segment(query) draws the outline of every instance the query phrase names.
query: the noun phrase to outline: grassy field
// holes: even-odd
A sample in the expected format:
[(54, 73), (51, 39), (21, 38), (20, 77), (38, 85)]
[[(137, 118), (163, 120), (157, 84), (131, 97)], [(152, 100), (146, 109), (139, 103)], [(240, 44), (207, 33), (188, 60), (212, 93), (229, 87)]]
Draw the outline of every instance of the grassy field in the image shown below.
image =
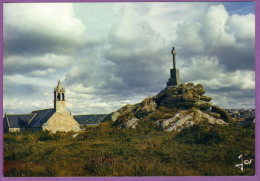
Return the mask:
[[(97, 127), (91, 126), (85, 131), (79, 134), (76, 138), (68, 139), (73, 133), (61, 134), (52, 135), (46, 132), (8, 134), (4, 135), (4, 175), (8, 177), (53, 176), (166, 176), (231, 175), (254, 175), (255, 169), (254, 159), (255, 155), (254, 148), (254, 137), (255, 135), (254, 124), (242, 127), (235, 123), (225, 127), (219, 126), (211, 126), (207, 124), (186, 129), (179, 133), (170, 133), (155, 129), (155, 125), (144, 122), (135, 130), (124, 130), (112, 127), (111, 123), (107, 122)], [(252, 163), (244, 166), (243, 172), (234, 165), (242, 162), (237, 158), (242, 153), (244, 160), (248, 159), (252, 159)]]

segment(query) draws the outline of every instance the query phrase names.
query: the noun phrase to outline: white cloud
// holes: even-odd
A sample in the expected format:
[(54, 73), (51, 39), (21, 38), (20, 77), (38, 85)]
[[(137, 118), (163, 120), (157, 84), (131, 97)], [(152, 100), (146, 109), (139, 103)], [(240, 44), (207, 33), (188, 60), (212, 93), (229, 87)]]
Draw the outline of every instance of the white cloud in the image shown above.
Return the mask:
[(233, 32), (235, 36), (238, 40), (248, 40), (252, 43), (254, 43), (255, 37), (255, 16), (254, 14), (242, 15), (234, 14), (229, 18), (228, 25), (230, 26), (230, 30), (233, 30)]
[(9, 100), (3, 99), (3, 107), (6, 109), (16, 109), (16, 107), (14, 106), (18, 105), (18, 98), (14, 97), (16, 98), (8, 99)]
[(254, 71), (241, 70), (237, 70), (237, 71), (229, 73), (222, 77), (223, 81), (225, 80), (226, 82), (230, 84), (230, 86), (234, 85), (239, 88), (243, 90), (245, 90), (249, 89), (254, 90), (255, 88), (255, 75)]
[(226, 72), (223, 66), (220, 65), (218, 59), (215, 57), (201, 57), (200, 56), (192, 58), (188, 61), (191, 63), (189, 67), (183, 68), (181, 72), (184, 80), (193, 81), (197, 83), (201, 83), (212, 89), (218, 90), (218, 89), (230, 87), (235, 87), (242, 90), (253, 90), (255, 87), (255, 76), (254, 71), (248, 70), (238, 70), (230, 72)]
[(81, 84), (76, 84), (78, 83), (71, 85), (70, 87), (71, 91), (73, 91), (77, 93), (90, 94), (92, 94), (96, 91), (95, 88), (91, 87), (85, 87)]
[(184, 23), (179, 25), (177, 29), (178, 38), (177, 39), (178, 44), (176, 44), (180, 47), (185, 47), (185, 50), (194, 53), (203, 53), (205, 50), (206, 43), (203, 41), (201, 35), (200, 37), (201, 25), (197, 23), (192, 22), (194, 23)]
[(73, 4), (65, 3), (6, 3), (4, 5), (4, 23), (7, 30), (10, 28), (16, 28), (21, 31), (25, 31), (36, 32), (41, 36), (47, 36), (51, 37), (55, 39), (65, 39), (71, 41), (71, 43), (75, 42), (80, 43), (84, 40), (84, 34), (85, 28), (81, 21), (75, 17), (73, 9)]
[(176, 34), (177, 34), (176, 44), (177, 46), (177, 52), (179, 52), (180, 58), (182, 58), (187, 62), (192, 57), (196, 56), (200, 56), (217, 57), (219, 61), (219, 64), (229, 71), (235, 71), (239, 69), (254, 70), (254, 48), (255, 34), (254, 30), (255, 22), (255, 17), (253, 14), (243, 15), (237, 15), (237, 14), (230, 16), (225, 8), (222, 4), (209, 6), (203, 17), (192, 22), (184, 22), (179, 24)]
[(226, 30), (228, 29), (227, 25), (228, 17), (228, 13), (225, 8), (224, 5), (220, 4), (215, 6), (210, 6), (207, 13), (204, 21), (202, 25), (202, 36), (204, 40), (208, 45), (215, 46), (221, 46), (231, 44), (233, 44), (235, 40), (232, 34), (228, 34)]
[(38, 86), (40, 87), (44, 85), (47, 85), (47, 83), (51, 83), (49, 81), (41, 78), (33, 77), (29, 77), (22, 75), (5, 75), (4, 78), (4, 83), (10, 83), (14, 85), (21, 84), (26, 84), (24, 83), (28, 84)]
[(4, 99), (3, 104), (5, 110), (8, 110), (7, 114), (22, 114), (29, 113), (35, 110), (37, 110), (49, 108), (53, 108), (53, 104), (49, 101), (44, 100), (35, 100), (31, 102), (27, 100), (23, 100), (19, 98), (11, 98), (7, 100)]
[(204, 3), (197, 2), (193, 3), (185, 2), (175, 2), (171, 3), (152, 3), (149, 13), (150, 16), (145, 17), (145, 20), (149, 22), (152, 27), (157, 30), (160, 35), (165, 39), (175, 43), (177, 37), (178, 39), (178, 35), (176, 32), (178, 28), (178, 26), (184, 23), (189, 23), (193, 22), (200, 21), (202, 17), (204, 17), (207, 10), (210, 4), (203, 2)]
[(38, 70), (32, 71), (30, 74), (33, 76), (37, 76), (35, 77), (40, 76), (44, 76), (42, 77), (47, 76), (56, 72), (56, 70), (52, 68), (48, 68), (47, 70)]
[[(157, 32), (152, 28), (150, 22), (140, 16), (140, 9), (136, 8), (135, 4), (127, 4), (126, 6), (122, 6), (122, 13), (120, 17), (118, 17), (117, 23), (111, 28), (111, 32), (109, 35), (108, 40), (110, 44), (108, 51), (115, 56), (118, 56), (123, 58), (135, 55), (143, 56), (148, 56), (152, 53), (158, 52), (160, 50), (165, 47), (166, 43), (165, 39)], [(144, 8), (149, 10), (149, 7)]]

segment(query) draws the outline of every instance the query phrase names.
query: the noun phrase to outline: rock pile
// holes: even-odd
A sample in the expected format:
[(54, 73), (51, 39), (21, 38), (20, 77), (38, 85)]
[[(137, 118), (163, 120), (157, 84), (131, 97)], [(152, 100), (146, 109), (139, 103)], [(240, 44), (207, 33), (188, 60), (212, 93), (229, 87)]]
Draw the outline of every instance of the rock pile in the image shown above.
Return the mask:
[(155, 121), (158, 127), (166, 131), (180, 131), (186, 127), (190, 127), (196, 124), (203, 122), (208, 122), (209, 124), (213, 124), (226, 125), (233, 120), (225, 110), (220, 108), (217, 106), (212, 106), (211, 99), (210, 97), (204, 95), (205, 91), (202, 84), (194, 85), (192, 82), (187, 84), (182, 84), (175, 86), (169, 86), (167, 87), (154, 97), (144, 99), (142, 102), (134, 105), (127, 105), (114, 112), (110, 114), (104, 118), (103, 122), (108, 121), (112, 121), (114, 126), (121, 128), (131, 129), (135, 129), (140, 121)]
[(190, 83), (186, 84), (181, 84), (177, 86), (168, 86), (157, 95), (153, 98), (158, 104), (163, 106), (172, 108), (174, 107), (178, 108), (187, 109), (193, 107), (195, 107), (202, 110), (207, 110), (212, 106), (211, 102), (210, 104), (211, 98), (204, 95), (205, 91), (202, 84), (195, 85), (195, 87), (193, 83)]

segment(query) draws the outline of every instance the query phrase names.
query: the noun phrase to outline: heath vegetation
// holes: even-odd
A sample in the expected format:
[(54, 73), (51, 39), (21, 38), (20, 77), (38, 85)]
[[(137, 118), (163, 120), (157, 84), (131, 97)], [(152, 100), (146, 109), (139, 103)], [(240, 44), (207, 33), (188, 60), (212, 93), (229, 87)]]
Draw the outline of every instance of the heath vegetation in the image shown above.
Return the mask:
[[(155, 121), (142, 121), (136, 129), (129, 130), (120, 128), (113, 126), (113, 122), (106, 122), (98, 126), (87, 127), (85, 131), (80, 133), (77, 137), (69, 139), (73, 133), (67, 133), (51, 134), (47, 132), (43, 132), (33, 133), (29, 132), (19, 133), (11, 133), (4, 135), (4, 176), (10, 177), (67, 176), (166, 176), (231, 175), (254, 175), (255, 171), (254, 166), (255, 148), (254, 144), (255, 128), (253, 123), (243, 127), (235, 123), (231, 123), (227, 126), (204, 124), (196, 125), (192, 127), (183, 129), (181, 132), (166, 132), (156, 128)], [(243, 172), (234, 165), (242, 162), (237, 158), (242, 153), (244, 159), (252, 159), (251, 164), (245, 165)]]

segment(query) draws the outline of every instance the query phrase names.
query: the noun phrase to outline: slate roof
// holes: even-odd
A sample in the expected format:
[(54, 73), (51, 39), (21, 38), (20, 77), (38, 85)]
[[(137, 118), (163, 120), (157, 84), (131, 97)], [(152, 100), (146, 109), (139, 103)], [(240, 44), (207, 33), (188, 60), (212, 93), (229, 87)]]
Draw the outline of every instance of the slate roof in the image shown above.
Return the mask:
[(37, 115), (34, 113), (30, 113), (32, 114), (14, 114), (8, 115), (7, 113), (5, 120), (6, 118), (9, 127), (12, 128), (23, 128), (27, 127), (28, 123)]
[(54, 108), (49, 108), (51, 109), (46, 109), (34, 111), (33, 110), (32, 114), (36, 113), (36, 115), (34, 119), (29, 123), (29, 127), (41, 127), (55, 112)]
[(20, 128), (37, 127), (41, 127), (55, 112), (54, 108), (49, 108), (51, 109), (38, 110), (28, 114), (9, 114), (11, 115), (6, 114), (5, 118), (4, 118), (10, 128)]

